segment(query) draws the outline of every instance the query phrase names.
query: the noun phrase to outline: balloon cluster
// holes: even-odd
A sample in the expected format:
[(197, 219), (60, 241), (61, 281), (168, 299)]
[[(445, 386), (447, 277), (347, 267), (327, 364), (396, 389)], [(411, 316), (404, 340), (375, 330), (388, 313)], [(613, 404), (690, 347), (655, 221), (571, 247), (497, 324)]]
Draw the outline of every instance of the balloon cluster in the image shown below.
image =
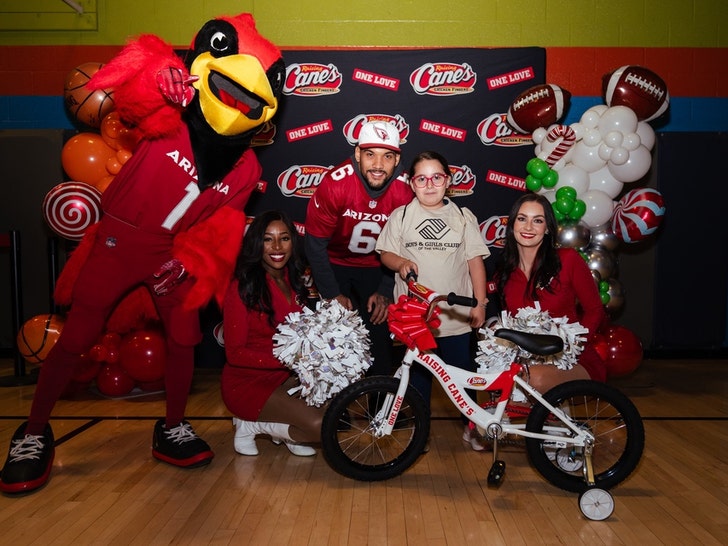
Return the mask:
[(166, 342), (163, 334), (155, 328), (149, 327), (132, 331), (123, 335), (113, 332), (106, 332), (90, 350), (77, 364), (67, 394), (74, 394), (89, 387), (93, 381), (99, 392), (105, 396), (114, 397), (126, 396), (138, 387), (141, 391), (155, 391), (164, 389), (164, 366), (166, 359)]
[(103, 64), (99, 63), (85, 63), (73, 69), (67, 76), (64, 94), (66, 108), (73, 120), (83, 129), (65, 142), (61, 152), (61, 166), (70, 180), (54, 186), (45, 197), (43, 207), (44, 219), (51, 230), (60, 237), (74, 241), (80, 240), (89, 226), (97, 222), (101, 215), (100, 199), (103, 192), (129, 158), (139, 139), (139, 135), (123, 123), (114, 109), (113, 94), (111, 90), (89, 91), (84, 85)]
[[(647, 174), (651, 166), (651, 155), (655, 142), (655, 134), (648, 122), (666, 112), (669, 99), (663, 80), (647, 68), (628, 65), (605, 75), (604, 104), (594, 106), (584, 112), (578, 122), (567, 125), (559, 124), (555, 114), (539, 116), (532, 112), (528, 129), (532, 131), (535, 156), (526, 165), (525, 189), (544, 195), (551, 204), (559, 225), (558, 245), (580, 250), (591, 271), (606, 309), (611, 315), (620, 310), (624, 302), (622, 287), (616, 278), (617, 262), (614, 253), (620, 243), (634, 243), (643, 240), (657, 230), (665, 214), (664, 201), (659, 191), (647, 188), (638, 188), (624, 192), (625, 185), (636, 183)], [(641, 89), (625, 76), (629, 71), (645, 81), (657, 83), (657, 88), (643, 85)], [(544, 100), (540, 110), (553, 112), (552, 104)]]

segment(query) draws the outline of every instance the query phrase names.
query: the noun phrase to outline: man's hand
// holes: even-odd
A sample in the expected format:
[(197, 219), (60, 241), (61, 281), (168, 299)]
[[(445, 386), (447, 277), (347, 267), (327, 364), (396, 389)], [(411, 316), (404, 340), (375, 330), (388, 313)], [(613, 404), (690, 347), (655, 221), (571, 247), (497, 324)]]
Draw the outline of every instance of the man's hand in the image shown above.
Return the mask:
[(378, 293), (375, 293), (370, 296), (367, 302), (367, 309), (370, 314), (372, 324), (377, 325), (387, 321), (388, 307), (392, 302), (390, 299)]
[(171, 259), (162, 265), (157, 272), (153, 275), (155, 279), (160, 279), (159, 282), (153, 285), (154, 292), (159, 296), (168, 294), (187, 277), (187, 273), (182, 262), (176, 259)]
[(191, 102), (195, 95), (196, 91), (191, 84), (197, 81), (200, 77), (190, 75), (178, 68), (174, 67), (169, 67), (159, 71), (156, 75), (157, 84), (161, 92), (170, 103), (179, 105), (184, 108)]
[(353, 310), (353, 305), (350, 299), (342, 294), (340, 294), (333, 298), (333, 299), (337, 300), (344, 308), (350, 311)]

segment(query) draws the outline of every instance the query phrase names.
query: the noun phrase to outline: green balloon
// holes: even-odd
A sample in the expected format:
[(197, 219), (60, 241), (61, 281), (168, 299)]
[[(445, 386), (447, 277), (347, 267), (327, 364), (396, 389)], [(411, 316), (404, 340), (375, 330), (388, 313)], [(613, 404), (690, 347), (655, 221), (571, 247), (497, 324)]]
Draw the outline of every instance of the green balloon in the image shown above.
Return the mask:
[(570, 198), (557, 198), (557, 199), (553, 204), (555, 209), (562, 213), (564, 215), (568, 215), (571, 210), (573, 209), (574, 205), (574, 201)]
[(526, 165), (526, 169), (528, 173), (541, 180), (549, 171), (549, 167), (547, 163), (543, 160), (539, 158), (531, 158)]
[(609, 294), (604, 292), (600, 292), (600, 297), (601, 301), (604, 305), (608, 304), (611, 298)]
[(555, 187), (558, 182), (558, 173), (555, 171), (550, 169), (547, 173), (543, 178), (543, 184), (545, 188), (551, 188)]
[(577, 192), (573, 187), (569, 186), (564, 186), (556, 190), (555, 194), (556, 198), (568, 198), (572, 200), (576, 199)]
[(605, 293), (608, 292), (610, 287), (608, 282), (603, 280), (599, 282), (599, 292)]
[(552, 208), (554, 213), (555, 219), (556, 217), (557, 222), (561, 222), (565, 220), (566, 219), (565, 215), (556, 208), (556, 204), (552, 202)]
[(576, 199), (574, 203), (574, 206), (569, 215), (571, 219), (578, 220), (583, 216), (586, 211), (586, 203), (582, 200)]
[(526, 187), (529, 191), (536, 192), (540, 190), (542, 186), (541, 180), (530, 174), (526, 176), (525, 183)]

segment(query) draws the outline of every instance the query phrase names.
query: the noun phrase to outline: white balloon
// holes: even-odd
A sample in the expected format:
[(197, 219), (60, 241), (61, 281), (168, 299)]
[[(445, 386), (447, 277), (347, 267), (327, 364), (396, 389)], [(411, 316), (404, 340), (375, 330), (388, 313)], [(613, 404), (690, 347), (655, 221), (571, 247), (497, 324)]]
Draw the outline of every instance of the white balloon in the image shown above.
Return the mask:
[(617, 147), (612, 150), (611, 155), (609, 160), (612, 164), (617, 165), (622, 165), (628, 161), (630, 153), (626, 148), (622, 147)]
[(613, 148), (620, 147), (622, 144), (624, 136), (621, 132), (617, 131), (609, 131), (604, 137), (604, 142), (608, 145)]
[(572, 163), (568, 163), (558, 172), (559, 176), (558, 182), (555, 189), (565, 186), (569, 186), (575, 189), (577, 193), (577, 197), (589, 189), (589, 176), (586, 171)]
[(608, 145), (603, 141), (598, 148), (598, 153), (599, 157), (605, 161), (609, 161), (613, 150), (613, 148)]
[(607, 162), (598, 156), (598, 146), (587, 146), (583, 141), (579, 141), (573, 147), (573, 153), (571, 157), (572, 163), (589, 173), (597, 170), (603, 167)]
[(647, 174), (651, 165), (651, 152), (645, 146), (640, 145), (637, 149), (629, 153), (629, 158), (625, 163), (618, 165), (612, 162), (608, 163), (609, 170), (616, 179), (624, 183), (629, 183), (640, 179)]
[(601, 116), (598, 125), (598, 129), (604, 138), (611, 132), (616, 131), (623, 134), (635, 132), (637, 130), (638, 120), (637, 116), (632, 109), (625, 106), (614, 106), (607, 109)]
[(540, 144), (545, 138), (547, 134), (547, 130), (543, 127), (539, 127), (532, 132), (532, 139), (536, 144)]
[(600, 113), (593, 107), (583, 113), (580, 119), (580, 123), (587, 129), (595, 129), (599, 123)]
[(582, 142), (588, 146), (595, 146), (599, 144), (602, 140), (602, 136), (600, 132), (596, 129), (587, 129), (584, 134)]
[(555, 193), (555, 189), (549, 189), (543, 188), (536, 193), (538, 193), (546, 198), (550, 203), (554, 203), (556, 199)]
[(614, 207), (614, 201), (605, 193), (598, 190), (589, 190), (580, 197), (586, 204), (586, 211), (580, 220), (589, 227), (602, 225), (610, 219), (612, 215)]
[(623, 183), (617, 180), (611, 173), (606, 165), (595, 172), (589, 173), (589, 190), (598, 190), (604, 193), (613, 199), (622, 191)]
[(653, 128), (647, 122), (641, 121), (638, 125), (636, 132), (639, 136), (641, 140), (641, 144), (649, 150), (653, 149), (655, 142), (655, 134)]
[(640, 136), (636, 133), (629, 133), (625, 135), (623, 141), (622, 146), (629, 151), (633, 151), (641, 144), (641, 140)]

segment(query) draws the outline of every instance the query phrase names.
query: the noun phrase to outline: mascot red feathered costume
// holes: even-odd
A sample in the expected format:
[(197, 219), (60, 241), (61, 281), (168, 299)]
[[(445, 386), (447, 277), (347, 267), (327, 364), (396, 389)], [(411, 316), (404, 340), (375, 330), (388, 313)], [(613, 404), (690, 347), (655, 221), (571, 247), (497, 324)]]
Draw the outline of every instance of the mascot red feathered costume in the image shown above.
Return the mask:
[(48, 479), (53, 459), (53, 434), (48, 422), (54, 405), (69, 382), (79, 357), (93, 346), (118, 303), (140, 286), (146, 286), (165, 330), (167, 361), (165, 368), (166, 418), (156, 422), (153, 437), (153, 457), (184, 468), (208, 464), (214, 455), (208, 444), (196, 435), (184, 415), (194, 368), (194, 346), (201, 340), (198, 309), (215, 296), (221, 302), (243, 237), (245, 218), (243, 209), (260, 178), (261, 167), (249, 145), (255, 133), (276, 114), (285, 71), (280, 51), (257, 32), (251, 14), (212, 19), (199, 30), (184, 60), (159, 38), (149, 35), (140, 36), (95, 74), (88, 85), (90, 89), (113, 88), (119, 117), (143, 135), (133, 154), (102, 195), (103, 219), (89, 231), (67, 264), (57, 286), (56, 300), (72, 304), (61, 335), (42, 367), (28, 422), (21, 425), (14, 435), (0, 481), (0, 490), (11, 493), (27, 492), (42, 486)]

